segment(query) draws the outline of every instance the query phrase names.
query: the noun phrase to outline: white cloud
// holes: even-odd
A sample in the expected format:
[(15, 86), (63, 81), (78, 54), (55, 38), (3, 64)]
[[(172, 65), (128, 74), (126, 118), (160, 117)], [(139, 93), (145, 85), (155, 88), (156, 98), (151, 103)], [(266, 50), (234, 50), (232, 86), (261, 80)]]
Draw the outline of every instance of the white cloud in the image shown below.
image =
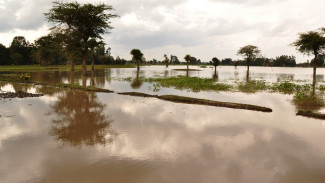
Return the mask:
[[(285, 54), (297, 56), (298, 63), (308, 59), (288, 45), (296, 39), (298, 33), (316, 29), (323, 26), (324, 14), (323, 9), (325, 2), (318, 0), (307, 1), (303, 0), (268, 0), (264, 1), (256, 0), (183, 0), (176, 1), (170, 0), (163, 1), (155, 0), (119, 0), (103, 1), (96, 0), (79, 2), (102, 2), (113, 5), (120, 17), (111, 21), (114, 28), (113, 33), (104, 36), (111, 49), (114, 56), (119, 56), (130, 59), (129, 51), (134, 48), (139, 48), (150, 54), (145, 55), (147, 59), (160, 58), (165, 53), (169, 52), (181, 58), (187, 53), (206, 61), (215, 56), (222, 58), (228, 57), (237, 58), (236, 52), (242, 45), (253, 44), (260, 47), (264, 56), (273, 57)], [(23, 35), (31, 41), (45, 34), (46, 21), (43, 14), (51, 7), (51, 2), (40, 0), (33, 1), (25, 0), (21, 1), (15, 0), (0, 0), (0, 19), (1, 23), (0, 28), (1, 42), (8, 46), (14, 36)]]

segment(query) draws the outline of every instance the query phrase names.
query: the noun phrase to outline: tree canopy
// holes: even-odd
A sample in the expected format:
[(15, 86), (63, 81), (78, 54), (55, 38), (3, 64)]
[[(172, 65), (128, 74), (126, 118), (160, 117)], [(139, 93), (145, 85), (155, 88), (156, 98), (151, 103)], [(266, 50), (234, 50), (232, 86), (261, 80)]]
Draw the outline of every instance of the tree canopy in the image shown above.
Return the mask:
[(311, 31), (303, 33), (299, 33), (299, 35), (298, 39), (294, 42), (293, 41), (292, 45), (295, 46), (298, 51), (304, 54), (311, 55), (309, 54), (313, 54), (314, 55), (313, 64), (313, 76), (314, 82), (316, 79), (316, 74), (317, 60), (319, 54), (324, 50), (325, 46), (324, 28), (321, 30), (324, 32), (315, 31)]
[(295, 46), (298, 51), (304, 54), (311, 55), (309, 54), (313, 54), (315, 57), (316, 58), (319, 53), (325, 48), (325, 37), (324, 37), (322, 32), (312, 31), (308, 31), (310, 32), (300, 33), (298, 38), (294, 43), (293, 41), (292, 45)]
[[(90, 48), (93, 48), (95, 43), (100, 44), (102, 39), (102, 34), (109, 33), (108, 30), (112, 29), (110, 19), (117, 17), (119, 15), (110, 13), (109, 12), (114, 10), (112, 6), (104, 4), (100, 4), (96, 5), (88, 3), (89, 4), (80, 4), (77, 2), (66, 3), (58, 2), (53, 2), (53, 6), (48, 13), (44, 13), (48, 21), (54, 23), (54, 27), (51, 28), (52, 32), (61, 34), (63, 40), (70, 49), (77, 50), (81, 52), (83, 70), (83, 74), (86, 75), (86, 61), (88, 54)], [(94, 43), (93, 39), (94, 40), (99, 41)]]
[(135, 60), (136, 60), (137, 64), (137, 69), (139, 72), (140, 67), (139, 67), (141, 60), (142, 62), (143, 57), (143, 53), (138, 49), (132, 49), (130, 53), (132, 55), (132, 59)]
[(249, 66), (251, 61), (255, 59), (260, 53), (260, 51), (258, 47), (253, 45), (242, 46), (238, 51), (237, 54), (240, 55), (244, 56), (247, 62), (247, 67), (249, 71)]
[(220, 60), (218, 58), (214, 57), (212, 58), (212, 62), (210, 62), (212, 65), (216, 67), (220, 64)]

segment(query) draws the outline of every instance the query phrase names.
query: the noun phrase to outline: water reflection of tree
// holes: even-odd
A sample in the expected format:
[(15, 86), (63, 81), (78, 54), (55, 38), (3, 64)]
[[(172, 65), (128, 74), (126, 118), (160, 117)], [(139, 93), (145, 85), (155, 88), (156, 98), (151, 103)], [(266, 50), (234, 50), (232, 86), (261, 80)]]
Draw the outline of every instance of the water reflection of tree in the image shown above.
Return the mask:
[(137, 70), (136, 77), (131, 83), (131, 87), (134, 89), (137, 89), (141, 87), (143, 83), (143, 82), (139, 77), (139, 70)]
[(83, 145), (95, 145), (97, 144), (104, 145), (111, 141), (114, 134), (110, 129), (110, 127), (112, 120), (109, 120), (106, 115), (103, 114), (103, 109), (106, 107), (98, 101), (96, 94), (92, 93), (88, 93), (79, 91), (69, 91), (64, 94), (60, 96), (58, 102), (52, 106), (54, 112), (58, 115), (58, 119), (53, 120), (53, 125), (49, 133), (56, 137), (57, 140), (69, 144), (73, 146)]
[(219, 79), (218, 73), (219, 72), (215, 71), (212, 76), (212, 80), (213, 78), (215, 82), (216, 80), (216, 82), (220, 80)]

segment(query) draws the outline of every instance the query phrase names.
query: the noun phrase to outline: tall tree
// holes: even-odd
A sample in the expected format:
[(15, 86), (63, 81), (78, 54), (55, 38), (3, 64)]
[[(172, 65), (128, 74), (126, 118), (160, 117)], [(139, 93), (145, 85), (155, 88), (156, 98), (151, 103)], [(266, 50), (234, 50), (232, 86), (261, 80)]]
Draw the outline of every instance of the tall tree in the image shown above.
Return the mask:
[(32, 47), (26, 39), (22, 36), (17, 36), (15, 37), (14, 37), (12, 42), (9, 48), (10, 52), (11, 59), (13, 60), (14, 64), (20, 65), (25, 64), (31, 64), (31, 59)]
[(90, 4), (84, 4), (82, 5), (77, 2), (66, 3), (58, 2), (54, 2), (52, 7), (49, 12), (45, 14), (48, 21), (56, 24), (52, 30), (62, 30), (59, 32), (67, 32), (70, 34), (62, 34), (66, 36), (70, 36), (71, 42), (67, 42), (66, 44), (72, 44), (75, 49), (79, 50), (81, 54), (82, 64), (82, 69), (83, 75), (86, 75), (86, 64), (88, 53), (90, 48), (90, 44), (89, 40), (93, 39), (98, 40), (102, 40), (102, 34), (108, 33), (108, 30), (113, 28), (110, 24), (109, 19), (117, 17), (119, 15), (110, 13), (109, 12), (114, 10), (111, 5), (101, 4), (96, 5)]
[(249, 71), (250, 62), (254, 60), (260, 53), (260, 51), (258, 47), (253, 45), (242, 46), (238, 51), (237, 54), (240, 55), (244, 56), (247, 63), (247, 70)]
[(9, 65), (11, 62), (10, 54), (9, 53), (9, 49), (4, 46), (5, 45), (0, 44), (0, 65)]
[(216, 74), (216, 67), (220, 64), (220, 60), (218, 58), (214, 57), (213, 56), (212, 61), (209, 62), (215, 67), (215, 76)]
[(300, 33), (298, 38), (296, 41), (292, 43), (293, 47), (294, 45), (298, 51), (304, 54), (311, 55), (309, 54), (313, 54), (314, 55), (313, 70), (313, 78), (315, 81), (316, 77), (316, 72), (317, 62), (317, 58), (320, 53), (325, 47), (325, 38), (322, 32), (314, 31), (308, 31), (310, 32)]
[(140, 69), (140, 63), (143, 59), (143, 53), (138, 49), (132, 49), (130, 53), (131, 54), (133, 58), (131, 58), (137, 62), (137, 71), (141, 70)]
[(58, 64), (63, 64), (63, 63), (65, 60), (62, 50), (62, 45), (59, 44), (55, 35), (51, 34), (42, 37), (34, 41), (35, 48), (33, 52), (33, 56), (37, 62), (43, 65)]
[(189, 70), (189, 61), (190, 61), (192, 57), (188, 54), (187, 55), (186, 54), (184, 58), (187, 63), (187, 70)]

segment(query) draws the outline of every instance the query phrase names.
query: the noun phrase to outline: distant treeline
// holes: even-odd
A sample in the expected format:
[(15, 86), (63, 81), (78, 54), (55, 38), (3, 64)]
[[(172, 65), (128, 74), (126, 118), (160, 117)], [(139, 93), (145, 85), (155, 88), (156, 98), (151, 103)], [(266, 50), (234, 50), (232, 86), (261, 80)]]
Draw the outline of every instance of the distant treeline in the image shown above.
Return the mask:
[[(0, 44), (0, 65), (31, 65), (35, 64), (48, 65), (63, 65), (71, 63), (72, 59), (77, 64), (81, 64), (81, 58), (76, 54), (72, 55), (65, 52), (61, 45), (54, 41), (51, 36), (45, 36), (38, 39), (33, 43), (30, 43), (22, 36), (16, 36), (13, 40), (9, 47), (6, 47), (2, 44)], [(94, 56), (95, 64), (124, 65), (127, 61), (119, 57), (113, 58), (110, 54), (110, 49), (106, 49), (104, 44), (103, 44), (95, 48), (94, 52)], [(89, 59), (87, 64), (91, 64), (91, 60)]]
[[(74, 57), (62, 51), (63, 49), (61, 45), (56, 43), (51, 36), (44, 36), (34, 41), (34, 43), (30, 43), (22, 36), (16, 36), (8, 48), (1, 44), (0, 45), (0, 65), (31, 65), (35, 64), (48, 65), (63, 65), (71, 63), (73, 59), (76, 64), (82, 63), (80, 57), (74, 55)], [(295, 56), (282, 55), (275, 58), (258, 57), (250, 62), (250, 66), (263, 66), (286, 67), (296, 67), (294, 66), (308, 67), (312, 65), (314, 61), (297, 64)], [(136, 63), (136, 61), (123, 59), (123, 58), (111, 56), (110, 48), (106, 49), (104, 43), (94, 49), (93, 52), (95, 64), (106, 65), (123, 65), (127, 63)], [(230, 58), (221, 59), (220, 65), (247, 65), (246, 60), (233, 60)], [(194, 57), (191, 57), (189, 64), (193, 65), (206, 64), (211, 64), (207, 61), (201, 62), (201, 60)], [(147, 60), (143, 58), (144, 63), (153, 65), (160, 64), (165, 64), (165, 61), (159, 61), (155, 59)], [(176, 55), (171, 55), (169, 60), (170, 64), (182, 64)], [(317, 64), (319, 68), (324, 66), (324, 55), (320, 55)], [(92, 61), (89, 59), (88, 64)]]

